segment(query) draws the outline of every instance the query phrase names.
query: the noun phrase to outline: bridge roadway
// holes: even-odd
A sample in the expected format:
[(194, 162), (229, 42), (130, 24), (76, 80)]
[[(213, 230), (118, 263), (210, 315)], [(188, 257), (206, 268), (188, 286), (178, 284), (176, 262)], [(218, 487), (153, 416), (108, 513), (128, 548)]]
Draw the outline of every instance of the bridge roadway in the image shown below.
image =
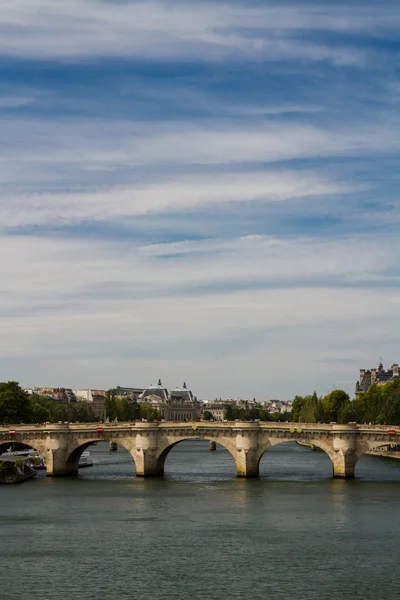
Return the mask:
[(268, 449), (283, 442), (296, 441), (312, 444), (326, 452), (332, 463), (334, 477), (354, 477), (356, 463), (362, 454), (382, 445), (395, 443), (400, 437), (400, 427), (382, 425), (378, 426), (350, 424), (345, 425), (304, 423), (240, 422), (141, 422), (121, 423), (69, 423), (30, 425), (0, 426), (0, 453), (5, 451), (10, 444), (18, 442), (33, 447), (41, 453), (47, 463), (47, 476), (73, 475), (77, 473), (80, 454), (93, 442), (106, 441), (119, 443), (129, 451), (136, 463), (136, 476), (157, 476), (163, 474), (165, 460), (170, 450), (179, 442), (189, 439), (202, 439), (214, 441), (228, 450), (234, 459), (239, 477), (258, 477), (260, 458)]

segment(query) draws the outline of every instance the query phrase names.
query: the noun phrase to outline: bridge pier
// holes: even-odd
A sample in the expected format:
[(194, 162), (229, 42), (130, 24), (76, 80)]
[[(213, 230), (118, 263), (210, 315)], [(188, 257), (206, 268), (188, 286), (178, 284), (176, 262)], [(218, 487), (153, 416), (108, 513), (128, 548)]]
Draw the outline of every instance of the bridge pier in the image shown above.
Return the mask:
[(257, 453), (255, 450), (247, 449), (249, 450), (242, 449), (238, 449), (237, 452), (236, 462), (237, 476), (247, 478), (258, 477), (259, 474), (258, 465), (259, 462)]
[(336, 478), (355, 478), (355, 470), (356, 460), (354, 452), (345, 452), (339, 451), (336, 456), (333, 462), (333, 476)]
[(136, 438), (136, 446), (132, 453), (136, 466), (136, 477), (147, 477), (162, 476), (164, 472), (164, 467), (165, 457), (160, 456), (159, 451), (157, 429), (155, 426), (150, 423), (146, 423), (144, 428)]
[(257, 477), (259, 473), (258, 465), (259, 465), (258, 439), (259, 425), (253, 423), (237, 424), (236, 443), (236, 459), (235, 459), (238, 477), (244, 477), (248, 478), (253, 477)]
[[(356, 449), (356, 443), (354, 434), (347, 434), (344, 432), (339, 436), (333, 438), (333, 457), (331, 457), (333, 465), (333, 474), (335, 478), (354, 478), (355, 474), (355, 468), (357, 460)], [(345, 426), (341, 426), (341, 429), (345, 429)]]
[(44, 456), (46, 464), (46, 476), (49, 477), (72, 476), (78, 474), (78, 466), (79, 458), (75, 461), (68, 461), (67, 452), (60, 449), (54, 450), (48, 450)]
[(134, 455), (134, 459), (136, 464), (136, 477), (149, 477), (162, 476), (164, 473), (164, 462), (159, 460), (155, 452), (147, 450), (137, 450)]

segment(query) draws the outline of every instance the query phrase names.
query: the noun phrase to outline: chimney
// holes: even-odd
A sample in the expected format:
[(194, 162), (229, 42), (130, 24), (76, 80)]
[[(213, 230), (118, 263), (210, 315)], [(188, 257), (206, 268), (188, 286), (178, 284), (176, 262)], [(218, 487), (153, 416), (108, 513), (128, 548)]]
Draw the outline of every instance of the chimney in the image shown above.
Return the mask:
[(393, 377), (399, 377), (399, 365), (397, 364), (393, 364), (392, 369), (393, 373)]
[(378, 371), (374, 368), (372, 369), (371, 370), (371, 385), (374, 385), (376, 382), (376, 371)]
[(360, 369), (360, 375), (359, 380), (360, 384), (361, 384), (365, 375), (365, 369)]

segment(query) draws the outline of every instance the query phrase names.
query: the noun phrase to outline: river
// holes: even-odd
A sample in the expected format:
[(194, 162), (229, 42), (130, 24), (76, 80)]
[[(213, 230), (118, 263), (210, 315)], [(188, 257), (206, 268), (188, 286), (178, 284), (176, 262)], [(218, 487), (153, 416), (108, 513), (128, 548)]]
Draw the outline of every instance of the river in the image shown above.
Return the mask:
[(263, 600), (267, 598), (283, 600), (384, 600), (398, 597), (400, 542), (400, 462), (365, 456), (358, 462), (355, 481), (332, 480), (330, 461), (326, 455), (292, 443), (282, 444), (263, 455), (259, 480), (236, 479), (233, 459), (220, 445), (215, 453), (209, 451), (207, 442), (188, 441), (177, 445), (167, 457), (165, 478), (159, 479), (135, 479), (131, 456), (120, 446), (117, 453), (109, 453), (106, 443), (89, 448), (96, 466), (80, 470), (80, 477), (55, 479), (42, 477), (24, 484), (0, 487), (0, 567), (2, 600), (190, 600)]

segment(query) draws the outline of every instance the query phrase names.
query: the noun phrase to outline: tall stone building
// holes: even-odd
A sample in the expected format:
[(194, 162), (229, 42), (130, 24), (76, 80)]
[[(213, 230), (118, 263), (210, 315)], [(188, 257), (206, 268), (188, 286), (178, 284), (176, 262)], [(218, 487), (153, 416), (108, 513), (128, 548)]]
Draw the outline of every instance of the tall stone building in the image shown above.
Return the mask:
[(372, 385), (383, 385), (398, 378), (399, 376), (399, 364), (393, 364), (391, 368), (385, 370), (381, 362), (377, 368), (367, 369), (360, 369), (360, 376), (359, 381), (356, 382), (356, 388), (355, 392), (357, 398), (362, 393), (368, 391)]

